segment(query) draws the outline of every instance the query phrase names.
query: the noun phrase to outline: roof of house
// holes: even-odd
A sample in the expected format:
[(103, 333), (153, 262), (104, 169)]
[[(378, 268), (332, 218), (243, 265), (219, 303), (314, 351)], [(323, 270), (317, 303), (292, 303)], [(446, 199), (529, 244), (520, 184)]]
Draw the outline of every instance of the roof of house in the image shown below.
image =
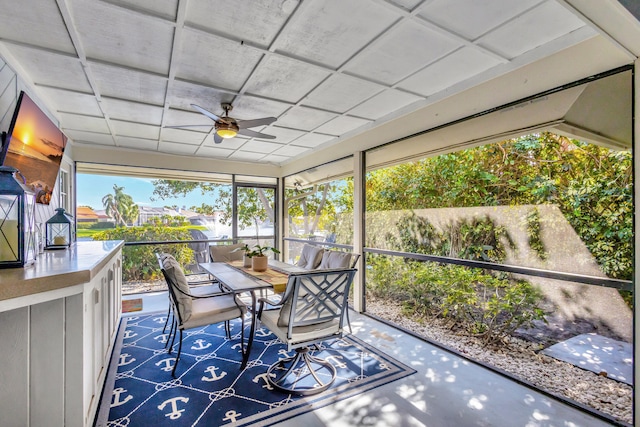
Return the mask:
[(99, 216), (92, 208), (88, 207), (77, 207), (76, 210), (76, 218), (79, 220), (86, 220), (93, 219), (98, 220)]

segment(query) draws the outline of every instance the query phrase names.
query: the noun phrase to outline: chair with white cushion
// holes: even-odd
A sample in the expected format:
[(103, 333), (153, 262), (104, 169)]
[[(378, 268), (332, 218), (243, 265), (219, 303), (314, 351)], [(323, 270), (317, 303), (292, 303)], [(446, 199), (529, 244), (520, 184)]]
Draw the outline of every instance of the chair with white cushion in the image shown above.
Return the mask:
[[(247, 307), (235, 294), (228, 292), (218, 292), (206, 295), (196, 295), (192, 293), (181, 266), (172, 255), (160, 254), (158, 258), (161, 265), (161, 268), (169, 289), (169, 293), (173, 304), (177, 331), (172, 338), (174, 339), (178, 331), (180, 336), (176, 360), (171, 374), (174, 376), (180, 358), (183, 338), (183, 330), (224, 322), (228, 338), (232, 337), (230, 333), (229, 321), (238, 318), (242, 320), (241, 331), (241, 346), (243, 354), (243, 362), (248, 355), (244, 349), (244, 316), (247, 311)], [(173, 345), (173, 339), (169, 351), (170, 353)]]
[[(220, 291), (219, 284), (216, 280), (212, 279), (207, 280), (195, 279), (189, 280), (189, 276), (202, 277), (198, 274), (190, 274), (185, 276), (190, 289), (190, 293), (196, 295), (205, 295), (214, 293)], [(175, 329), (175, 317), (172, 300), (170, 295), (168, 295), (169, 303), (165, 323), (163, 329), (163, 333), (164, 333), (168, 324), (170, 319), (174, 317), (169, 336), (170, 339)], [(177, 260), (170, 254), (166, 253), (161, 254), (156, 252), (156, 257), (159, 263), (160, 269), (162, 269), (163, 264), (161, 260), (170, 256), (176, 264)], [(218, 283), (218, 286), (214, 286), (213, 283)], [(169, 339), (167, 339), (167, 346), (169, 342)]]
[[(355, 268), (360, 255), (360, 254), (335, 250), (324, 250), (321, 261), (317, 269), (326, 269), (349, 268)], [(346, 318), (349, 331), (352, 331), (348, 307), (345, 311)]]
[(302, 249), (301, 254), (297, 262), (296, 261), (296, 266), (303, 268), (307, 270), (311, 270), (315, 269), (320, 265), (324, 251), (324, 249), (320, 247), (314, 245), (304, 244)]
[(318, 269), (352, 268), (355, 267), (360, 256), (360, 254), (350, 252), (346, 252), (335, 250), (324, 250)]
[[(319, 393), (331, 386), (336, 376), (335, 367), (328, 361), (310, 354), (313, 345), (327, 340), (341, 338), (344, 332), (343, 326), (344, 312), (347, 306), (347, 296), (357, 269), (346, 269), (318, 270), (290, 274), (286, 290), (280, 301), (261, 299), (258, 316), (262, 324), (270, 330), (286, 345), (288, 351), (296, 350), (295, 356), (279, 360), (268, 368), (266, 378), (271, 386), (281, 391), (304, 395)], [(262, 310), (266, 304), (277, 307), (273, 310)]]
[(209, 248), (211, 260), (213, 262), (228, 262), (235, 261), (243, 259), (244, 251), (240, 250), (246, 246), (242, 243), (236, 243), (238, 244), (220, 245), (211, 245)]

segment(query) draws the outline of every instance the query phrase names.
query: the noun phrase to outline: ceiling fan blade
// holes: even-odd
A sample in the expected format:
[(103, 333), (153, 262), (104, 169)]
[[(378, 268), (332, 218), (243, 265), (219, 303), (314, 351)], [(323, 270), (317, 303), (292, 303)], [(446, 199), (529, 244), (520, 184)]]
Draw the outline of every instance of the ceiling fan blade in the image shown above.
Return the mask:
[(220, 117), (219, 117), (213, 113), (195, 104), (191, 104), (191, 106), (200, 112), (213, 120), (217, 122), (220, 121)]
[(263, 118), (250, 120), (238, 120), (237, 123), (240, 128), (249, 128), (257, 126), (268, 125), (278, 120), (274, 117), (267, 117)]
[(214, 143), (216, 144), (220, 144), (223, 140), (223, 138), (216, 133), (214, 133)]
[(247, 129), (240, 128), (238, 132), (238, 133), (246, 136), (259, 138), (262, 139), (275, 139), (276, 137), (277, 136), (270, 135), (255, 131)]
[(199, 127), (212, 127), (215, 125), (210, 123), (211, 124), (192, 125), (183, 125), (167, 126), (163, 126), (163, 128), (180, 128)]

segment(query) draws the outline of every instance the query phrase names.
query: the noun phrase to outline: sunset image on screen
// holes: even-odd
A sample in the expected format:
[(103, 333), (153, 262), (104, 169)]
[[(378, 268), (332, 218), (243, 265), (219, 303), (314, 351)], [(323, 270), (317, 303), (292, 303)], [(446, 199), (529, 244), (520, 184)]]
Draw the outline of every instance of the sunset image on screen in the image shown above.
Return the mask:
[(9, 142), (8, 150), (3, 165), (16, 167), (25, 178), (26, 183), (36, 193), (37, 203), (49, 204), (52, 192), (55, 185), (67, 138), (61, 131), (25, 93), (23, 93)]

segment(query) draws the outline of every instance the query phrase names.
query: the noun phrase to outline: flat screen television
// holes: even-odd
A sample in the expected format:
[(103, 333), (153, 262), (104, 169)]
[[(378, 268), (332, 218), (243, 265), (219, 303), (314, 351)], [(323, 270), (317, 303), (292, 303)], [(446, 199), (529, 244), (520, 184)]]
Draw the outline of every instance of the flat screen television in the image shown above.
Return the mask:
[(36, 203), (49, 204), (57, 179), (62, 158), (67, 141), (67, 137), (63, 133), (32, 100), (25, 92), (21, 91), (15, 111), (8, 131), (5, 136), (0, 157), (0, 165), (16, 167), (25, 178), (26, 183), (36, 194)]

